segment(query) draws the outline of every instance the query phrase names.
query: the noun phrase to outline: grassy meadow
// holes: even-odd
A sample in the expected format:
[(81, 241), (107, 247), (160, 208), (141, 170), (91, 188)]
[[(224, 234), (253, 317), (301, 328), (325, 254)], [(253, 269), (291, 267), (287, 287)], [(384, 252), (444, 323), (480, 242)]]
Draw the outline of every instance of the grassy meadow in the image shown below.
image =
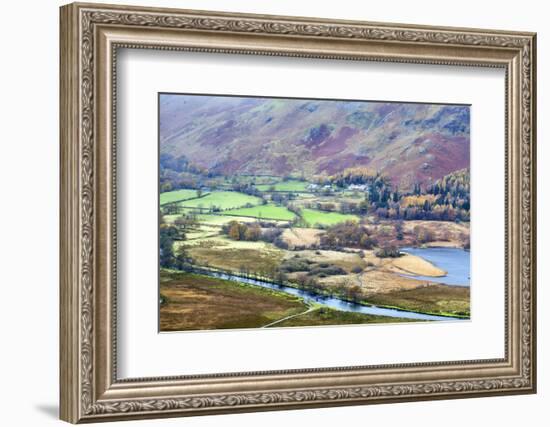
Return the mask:
[(266, 191), (289, 192), (307, 192), (308, 183), (304, 181), (294, 180), (283, 181), (283, 182), (279, 181), (272, 184), (264, 184), (256, 185), (256, 188), (261, 191)]
[(197, 190), (191, 189), (179, 189), (179, 190), (161, 193), (160, 196), (160, 206), (165, 205), (170, 203), (179, 202), (190, 199), (198, 198)]
[(246, 217), (251, 217), (259, 220), (264, 219), (269, 220), (292, 221), (296, 216), (296, 214), (288, 210), (286, 207), (277, 205), (269, 202), (268, 204), (242, 208), (233, 209), (223, 212), (223, 215)]
[(303, 209), (302, 214), (304, 221), (309, 225), (314, 226), (318, 225), (325, 226), (336, 225), (336, 224), (348, 221), (358, 221), (358, 217), (354, 215), (338, 213), (336, 212), (323, 212), (318, 210), (312, 209)]
[(261, 203), (261, 199), (257, 197), (233, 191), (214, 191), (199, 198), (194, 198), (182, 201), (176, 204), (185, 208), (191, 208), (210, 209), (214, 208), (223, 209), (232, 209), (250, 205), (257, 205)]

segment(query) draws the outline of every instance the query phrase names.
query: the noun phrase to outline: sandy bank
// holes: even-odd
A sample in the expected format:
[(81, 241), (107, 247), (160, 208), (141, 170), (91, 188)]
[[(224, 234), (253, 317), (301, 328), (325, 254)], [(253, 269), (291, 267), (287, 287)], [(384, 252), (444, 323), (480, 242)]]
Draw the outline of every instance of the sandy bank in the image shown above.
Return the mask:
[(464, 245), (460, 242), (452, 241), (435, 241), (424, 244), (424, 246), (429, 247), (433, 247), (452, 248), (463, 249)]
[(402, 274), (423, 276), (436, 277), (446, 276), (447, 272), (437, 267), (428, 261), (420, 257), (410, 254), (406, 254), (398, 258), (393, 259), (386, 267), (390, 270)]

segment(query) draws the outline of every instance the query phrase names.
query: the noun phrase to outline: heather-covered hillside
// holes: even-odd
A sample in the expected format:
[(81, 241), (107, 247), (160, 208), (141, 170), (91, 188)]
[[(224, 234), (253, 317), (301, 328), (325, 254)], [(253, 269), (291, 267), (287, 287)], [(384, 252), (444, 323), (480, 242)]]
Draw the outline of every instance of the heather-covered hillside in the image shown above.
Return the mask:
[(185, 156), (185, 160), (216, 173), (227, 175), (258, 174), (270, 174), (278, 176), (299, 175), (309, 177), (320, 175), (333, 175), (351, 167), (366, 166), (390, 178), (392, 183), (403, 189), (410, 189), (417, 184), (426, 186), (457, 170), (469, 167), (470, 137), (469, 106), (371, 102), (342, 102), (315, 100), (177, 95), (162, 94), (160, 98), (160, 154), (168, 154), (174, 158)]

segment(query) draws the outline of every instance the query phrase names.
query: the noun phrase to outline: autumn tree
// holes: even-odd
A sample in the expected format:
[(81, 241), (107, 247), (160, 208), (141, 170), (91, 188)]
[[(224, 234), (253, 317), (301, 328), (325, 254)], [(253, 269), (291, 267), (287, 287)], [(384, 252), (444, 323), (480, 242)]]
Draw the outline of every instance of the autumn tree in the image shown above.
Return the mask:
[(231, 221), (229, 224), (228, 233), (227, 233), (230, 238), (234, 240), (241, 240), (241, 227), (238, 221)]
[(259, 225), (257, 224), (253, 224), (250, 226), (246, 227), (246, 229), (244, 233), (244, 240), (251, 241), (256, 241), (260, 239), (261, 235), (261, 229)]

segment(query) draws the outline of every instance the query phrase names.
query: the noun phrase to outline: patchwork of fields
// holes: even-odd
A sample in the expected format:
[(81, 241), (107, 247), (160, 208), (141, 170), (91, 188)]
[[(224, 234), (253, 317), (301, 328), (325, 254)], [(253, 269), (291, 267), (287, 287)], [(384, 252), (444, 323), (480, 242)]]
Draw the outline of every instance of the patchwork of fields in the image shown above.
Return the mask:
[[(260, 220), (292, 221), (301, 218), (304, 226), (329, 226), (348, 221), (356, 221), (360, 219), (355, 215), (324, 211), (308, 208), (302, 208), (299, 212), (291, 211), (288, 207), (272, 201), (266, 203), (260, 197), (236, 191), (220, 191), (204, 192), (198, 197), (197, 190), (189, 189), (182, 189), (173, 191), (161, 193), (159, 205), (164, 206), (172, 204), (187, 210), (196, 209), (201, 215), (202, 222), (210, 222), (208, 217), (204, 215), (206, 211), (211, 211), (213, 217), (212, 221), (219, 224), (225, 220), (220, 220), (219, 215), (254, 218)], [(269, 195), (275, 193), (296, 193), (297, 200), (296, 205), (301, 206), (301, 200), (307, 200), (309, 204), (317, 199), (326, 201), (331, 199), (326, 197), (319, 197), (313, 192), (308, 190), (308, 183), (304, 181), (291, 180), (278, 182), (274, 184), (258, 184), (254, 188), (263, 193)]]
[[(237, 178), (245, 190), (238, 191), (225, 182), (212, 189), (182, 189), (161, 193), (160, 205), (164, 223), (179, 229), (183, 237), (173, 242), (174, 253), (183, 252), (193, 267), (282, 283), (328, 296), (334, 296), (346, 300), (442, 315), (469, 316), (469, 288), (456, 288), (413, 279), (410, 275), (438, 278), (446, 273), (423, 259), (409, 254), (394, 258), (379, 258), (376, 247), (365, 249), (350, 247), (323, 247), (327, 234), (338, 225), (368, 229), (370, 242), (399, 238), (403, 246), (409, 245), (421, 230), (433, 240), (427, 244), (458, 247), (469, 232), (469, 226), (451, 222), (407, 221), (398, 231), (394, 222), (376, 220), (372, 217), (340, 212), (343, 203), (358, 203), (364, 196), (356, 191), (330, 189), (316, 192), (306, 181), (294, 180), (283, 181), (271, 176), (261, 179), (246, 176)], [(358, 323), (400, 322), (406, 319), (338, 311), (321, 305), (311, 306), (296, 298), (250, 285), (193, 274), (164, 270), (161, 274), (161, 330), (176, 330), (347, 324)], [(342, 232), (337, 231), (331, 242), (340, 237)]]

